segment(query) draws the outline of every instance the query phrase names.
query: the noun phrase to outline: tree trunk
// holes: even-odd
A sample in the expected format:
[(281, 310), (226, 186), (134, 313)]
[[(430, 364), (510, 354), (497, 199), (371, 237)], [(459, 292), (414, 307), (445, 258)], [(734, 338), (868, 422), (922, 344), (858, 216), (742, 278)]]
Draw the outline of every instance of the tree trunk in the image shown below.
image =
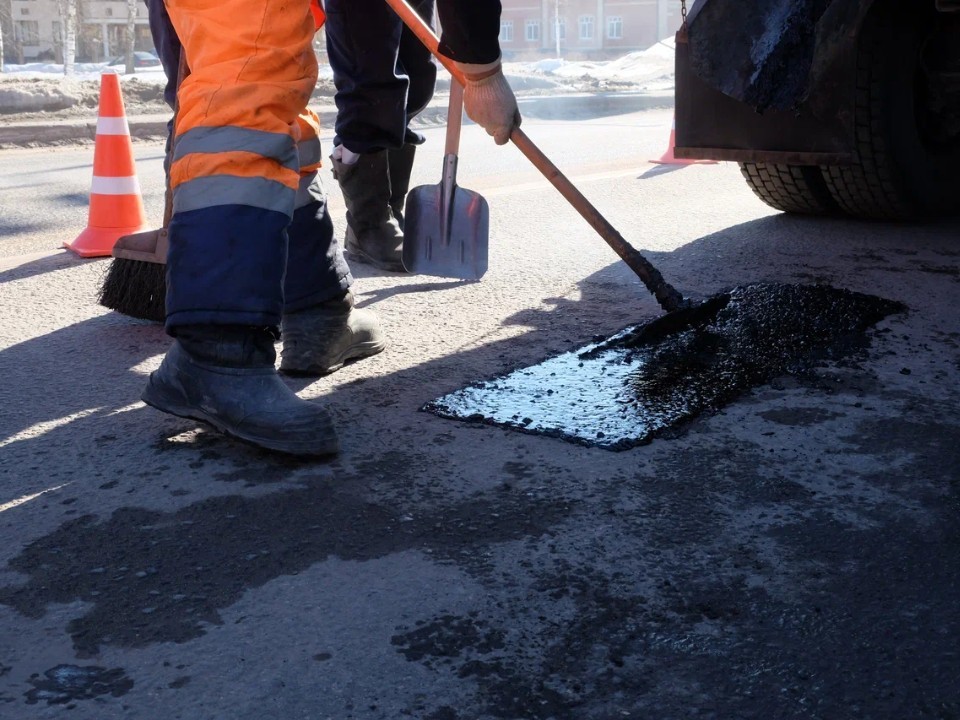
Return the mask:
[(3, 34), (3, 30), (5, 25), (4, 18), (0, 17), (0, 73), (4, 72), (4, 51)]
[(135, 47), (135, 23), (137, 15), (137, 0), (127, 0), (127, 19), (125, 43), (125, 57), (126, 61), (125, 66), (125, 74), (131, 74), (135, 72), (135, 57), (134, 53)]
[(57, 4), (61, 20), (62, 47), (64, 70), (64, 75), (70, 76), (74, 74), (74, 66), (76, 50), (77, 20), (77, 6), (78, 0), (58, 0)]

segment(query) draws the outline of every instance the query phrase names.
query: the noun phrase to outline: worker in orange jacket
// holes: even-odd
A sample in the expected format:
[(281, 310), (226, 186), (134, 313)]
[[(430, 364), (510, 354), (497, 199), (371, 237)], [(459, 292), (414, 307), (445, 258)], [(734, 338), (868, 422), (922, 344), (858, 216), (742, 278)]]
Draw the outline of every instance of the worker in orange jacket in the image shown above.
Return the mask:
[[(308, 0), (241, 0), (231, 3), (167, 0), (166, 8), (192, 71), (179, 88), (174, 152), (170, 168), (173, 205), (167, 266), (167, 332), (175, 339), (158, 370), (152, 373), (142, 397), (147, 404), (170, 414), (201, 420), (228, 434), (264, 448), (297, 455), (315, 456), (336, 453), (339, 445), (331, 417), (320, 404), (301, 399), (277, 376), (274, 340), (283, 336), (281, 371), (296, 374), (324, 374), (348, 361), (380, 352), (386, 343), (375, 313), (353, 307), (352, 278), (332, 229), (318, 170), (321, 154), (317, 117), (306, 109), (319, 71), (311, 43), (323, 12)], [(444, 31), (440, 50), (457, 62), (467, 78), (463, 101), (468, 115), (503, 144), (520, 119), (515, 98), (499, 67), (499, 0), (437, 0)]]

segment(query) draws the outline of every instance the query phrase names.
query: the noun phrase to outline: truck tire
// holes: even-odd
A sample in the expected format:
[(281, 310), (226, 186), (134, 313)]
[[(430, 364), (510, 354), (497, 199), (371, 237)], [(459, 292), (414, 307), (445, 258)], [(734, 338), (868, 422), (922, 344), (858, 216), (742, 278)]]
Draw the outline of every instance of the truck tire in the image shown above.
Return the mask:
[(839, 213), (839, 207), (826, 186), (820, 169), (815, 166), (792, 165), (773, 163), (740, 163), (741, 173), (755, 194), (764, 202), (775, 209), (787, 212), (814, 215), (832, 215)]
[(960, 138), (931, 138), (925, 130), (924, 113), (929, 111), (926, 104), (926, 70), (923, 64), (923, 49), (938, 26), (932, 4), (901, 3), (882, 0), (876, 4), (864, 23), (858, 47), (856, 100), (854, 121), (856, 160), (851, 166), (825, 166), (821, 168), (826, 185), (839, 207), (852, 216), (867, 219), (902, 221), (956, 212), (960, 195)]

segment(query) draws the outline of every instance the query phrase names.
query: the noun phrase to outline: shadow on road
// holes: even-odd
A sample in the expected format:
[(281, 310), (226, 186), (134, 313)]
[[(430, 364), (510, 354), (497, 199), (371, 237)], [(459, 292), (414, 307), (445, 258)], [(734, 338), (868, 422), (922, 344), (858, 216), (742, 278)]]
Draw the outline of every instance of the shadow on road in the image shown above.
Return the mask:
[[(463, 717), (528, 718), (600, 717), (617, 693), (628, 692), (629, 707), (673, 719), (689, 706), (689, 694), (666, 692), (666, 685), (703, 688), (719, 717), (812, 717), (783, 687), (796, 685), (824, 717), (838, 717), (855, 705), (864, 717), (934, 717), (910, 709), (956, 706), (956, 591), (960, 584), (960, 534), (941, 498), (956, 492), (960, 422), (955, 411), (933, 420), (923, 411), (893, 421), (876, 415), (856, 450), (849, 438), (834, 437), (786, 465), (782, 455), (713, 426), (687, 442), (617, 454), (438, 419), (415, 411), (422, 403), (471, 382), (529, 364), (658, 314), (654, 302), (637, 297), (636, 277), (618, 262), (579, 282), (580, 300), (559, 298), (546, 309), (526, 309), (501, 320), (532, 331), (392, 373), (330, 385), (327, 396), (345, 440), (344, 456), (324, 464), (281, 460), (135, 404), (146, 377), (139, 366), (167, 348), (162, 328), (110, 314), (94, 318), (0, 351), (4, 411), (0, 421), (3, 498), (26, 495), (73, 478), (72, 494), (98, 497), (104, 512), (67, 518), (48, 535), (20, 534), (3, 557), (24, 582), (0, 588), (0, 602), (29, 618), (43, 617), (49, 604), (85, 603), (66, 628), (78, 657), (92, 657), (106, 645), (128, 648), (188, 642), (206, 633), (245, 592), (334, 557), (361, 562), (414, 550), (470, 576), (485, 587), (493, 601), (478, 601), (479, 622), (525, 641), (494, 655), (452, 620), (424, 616), (443, 631), (408, 656), (462, 687), (469, 700)], [(857, 282), (858, 288), (918, 307), (930, 302), (916, 287), (932, 280), (945, 289), (942, 302), (960, 302), (956, 278), (956, 226), (897, 228), (773, 216), (725, 229), (653, 259), (670, 281), (705, 296), (746, 281)], [(904, 515), (902, 506), (832, 488), (829, 494), (809, 489), (836, 469), (804, 466), (818, 456), (834, 457), (856, 486), (901, 493), (924, 512), (921, 521)], [(780, 443), (797, 442), (840, 410), (807, 416), (808, 426), (769, 421)], [(377, 304), (401, 294), (457, 287), (459, 282), (391, 288), (371, 293)], [(4, 275), (6, 281), (64, 267), (59, 255)], [(28, 522), (33, 505), (0, 514), (0, 528)], [(802, 258), (786, 276), (769, 259), (774, 253)], [(158, 488), (150, 509), (135, 506), (144, 484)], [(876, 691), (883, 677), (893, 678), (898, 697)], [(871, 403), (898, 402), (877, 383)], [(70, 466), (43, 459), (71, 453)], [(424, 613), (438, 612), (425, 589)], [(522, 562), (503, 561), (507, 546)], [(891, 452), (898, 462), (878, 471)], [(446, 665), (429, 666), (446, 651)], [(457, 653), (440, 645), (451, 637)], [(418, 639), (406, 636), (396, 652)]]

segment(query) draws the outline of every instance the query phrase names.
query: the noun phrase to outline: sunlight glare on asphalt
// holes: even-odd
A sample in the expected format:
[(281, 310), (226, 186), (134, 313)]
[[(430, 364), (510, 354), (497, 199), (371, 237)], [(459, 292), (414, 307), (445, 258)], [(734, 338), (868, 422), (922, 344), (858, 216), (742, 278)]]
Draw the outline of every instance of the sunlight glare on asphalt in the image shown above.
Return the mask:
[(99, 412), (105, 408), (97, 407), (76, 412), (59, 419), (44, 421), (33, 425), (12, 435), (7, 438), (0, 440), (0, 448), (4, 448), (17, 442), (30, 439), (34, 439), (54, 430)]
[(146, 358), (141, 362), (129, 368), (131, 373), (145, 377), (149, 376), (151, 372), (159, 368), (165, 353), (159, 353), (159, 354)]
[(0, 505), (0, 513), (4, 512), (24, 504), (43, 495), (60, 489), (71, 483), (65, 483), (60, 485), (49, 488), (33, 494), (23, 496)]

